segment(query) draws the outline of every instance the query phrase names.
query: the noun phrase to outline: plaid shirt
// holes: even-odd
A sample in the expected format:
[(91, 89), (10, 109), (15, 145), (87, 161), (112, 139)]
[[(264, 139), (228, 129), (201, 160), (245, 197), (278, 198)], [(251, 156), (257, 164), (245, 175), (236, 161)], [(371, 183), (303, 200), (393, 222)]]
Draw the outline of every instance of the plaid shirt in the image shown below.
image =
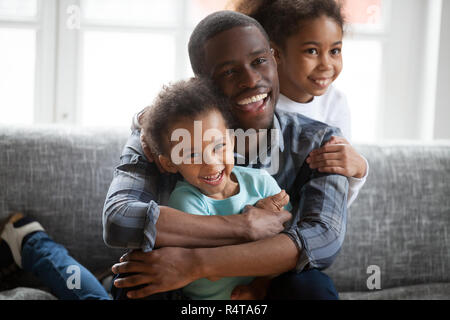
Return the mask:
[[(298, 273), (306, 268), (316, 268), (323, 269), (331, 265), (338, 253), (344, 240), (346, 228), (348, 179), (342, 175), (320, 173), (316, 170), (311, 170), (305, 161), (311, 151), (320, 147), (333, 136), (341, 135), (340, 130), (298, 114), (276, 111), (273, 126), (280, 133), (279, 138), (253, 161), (245, 161), (244, 165), (256, 168), (264, 168), (272, 174), (281, 188), (287, 191), (291, 199), (293, 217), (283, 232), (291, 238), (300, 250), (300, 256), (296, 269)], [(125, 146), (121, 156), (121, 164), (115, 169), (114, 177), (108, 192), (103, 211), (103, 236), (106, 243), (114, 247), (139, 248), (149, 252), (154, 247), (156, 235), (156, 223), (159, 216), (159, 204), (164, 206), (181, 175), (160, 174), (155, 164), (147, 162), (141, 147), (139, 127), (134, 126), (132, 133)], [(236, 164), (242, 163), (242, 156), (236, 154)], [(275, 172), (271, 172), (275, 168), (279, 168)], [(276, 158), (277, 165), (273, 166)]]

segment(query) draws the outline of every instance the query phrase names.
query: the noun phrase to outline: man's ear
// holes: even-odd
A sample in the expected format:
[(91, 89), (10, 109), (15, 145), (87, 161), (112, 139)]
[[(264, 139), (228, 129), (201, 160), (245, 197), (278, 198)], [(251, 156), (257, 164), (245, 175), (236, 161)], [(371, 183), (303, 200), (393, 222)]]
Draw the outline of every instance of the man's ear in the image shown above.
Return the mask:
[(272, 53), (276, 61), (277, 65), (279, 65), (281, 64), (281, 60), (280, 56), (281, 52), (279, 46), (275, 44), (275, 43), (271, 41), (270, 44)]
[(168, 172), (174, 174), (178, 172), (178, 170), (176, 166), (171, 162), (171, 160), (163, 155), (159, 155), (158, 158), (159, 161), (163, 169)]

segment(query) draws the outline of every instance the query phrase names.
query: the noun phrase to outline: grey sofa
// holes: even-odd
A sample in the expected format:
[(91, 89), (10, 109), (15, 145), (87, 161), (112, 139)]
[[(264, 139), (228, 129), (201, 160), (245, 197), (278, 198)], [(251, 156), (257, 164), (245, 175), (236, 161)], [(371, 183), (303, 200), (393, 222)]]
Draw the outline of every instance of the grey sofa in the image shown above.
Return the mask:
[[(345, 244), (332, 267), (324, 271), (333, 279), (342, 299), (450, 299), (450, 141), (431, 144), (403, 143), (372, 145), (356, 145), (357, 149), (367, 158), (370, 164), (370, 175), (356, 202), (350, 207)], [(15, 126), (0, 126), (0, 218), (6, 217), (13, 212), (19, 211), (36, 218), (56, 241), (66, 246), (73, 256), (96, 274), (110, 267), (122, 254), (124, 250), (107, 248), (102, 239), (102, 209), (105, 196), (121, 151), (129, 134), (129, 130), (114, 128), (97, 129), (48, 126), (19, 127)], [(32, 276), (24, 272), (11, 283), (0, 283), (0, 298), (35, 299), (55, 299), (51, 294), (36, 289), (46, 289)]]

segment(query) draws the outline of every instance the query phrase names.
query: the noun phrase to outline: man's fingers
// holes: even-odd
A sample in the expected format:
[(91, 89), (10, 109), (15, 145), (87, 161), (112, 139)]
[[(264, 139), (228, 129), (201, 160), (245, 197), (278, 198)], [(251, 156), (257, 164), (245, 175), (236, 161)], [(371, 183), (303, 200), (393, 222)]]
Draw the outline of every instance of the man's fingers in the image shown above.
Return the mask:
[(288, 221), (292, 218), (292, 214), (289, 212), (285, 210), (282, 210), (276, 214), (278, 214), (278, 217), (281, 223), (284, 223)]
[(126, 253), (120, 258), (120, 262), (131, 261), (143, 261), (152, 253), (145, 253), (140, 250), (134, 250), (131, 252)]
[(139, 274), (135, 275), (133, 275), (122, 278), (119, 278), (114, 281), (114, 286), (118, 287), (119, 288), (124, 288), (133, 287), (144, 284), (147, 284), (151, 282), (151, 278), (147, 275)]
[(143, 151), (145, 156), (149, 162), (153, 162), (154, 160), (153, 156), (150, 149), (147, 144), (145, 140), (145, 138), (143, 130), (141, 130), (140, 138), (141, 146), (141, 147)]
[(142, 263), (138, 262), (130, 262), (126, 262), (118, 263), (114, 265), (113, 265), (111, 269), (114, 274), (127, 273), (138, 272), (142, 272), (143, 268)]

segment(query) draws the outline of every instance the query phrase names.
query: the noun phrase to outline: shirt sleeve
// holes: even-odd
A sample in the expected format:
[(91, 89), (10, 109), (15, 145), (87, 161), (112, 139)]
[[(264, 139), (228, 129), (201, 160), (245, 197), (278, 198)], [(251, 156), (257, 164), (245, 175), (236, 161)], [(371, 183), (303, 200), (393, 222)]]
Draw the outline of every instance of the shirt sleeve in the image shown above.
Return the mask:
[(140, 248), (145, 251), (149, 251), (153, 249), (156, 237), (156, 225), (159, 215), (159, 207), (156, 202), (155, 189), (151, 190), (157, 183), (157, 179), (159, 172), (155, 165), (147, 161), (142, 151), (140, 144), (140, 130), (134, 130), (128, 140), (122, 152), (120, 165), (115, 168), (114, 175), (107, 194), (103, 209), (103, 239), (108, 246), (135, 249)]
[[(283, 232), (289, 236), (297, 246), (300, 252), (300, 256), (296, 268), (297, 273), (310, 268), (324, 269), (330, 266), (337, 256), (343, 243), (346, 231), (348, 182), (347, 178), (341, 175), (334, 174), (320, 173), (316, 170), (311, 170), (307, 164), (303, 163), (297, 178), (302, 182), (298, 184), (297, 190), (290, 191), (294, 193), (294, 208), (292, 212), (293, 217), (286, 229)], [(322, 144), (330, 139), (332, 135), (340, 134), (339, 130), (335, 130), (330, 128), (322, 139)]]
[(359, 192), (365, 183), (368, 175), (369, 173), (369, 164), (366, 158), (361, 155), (361, 157), (365, 160), (366, 164), (366, 172), (365, 176), (361, 178), (349, 177), (348, 178), (349, 186), (348, 195), (347, 208), (349, 208), (354, 201), (355, 201), (357, 197)]

